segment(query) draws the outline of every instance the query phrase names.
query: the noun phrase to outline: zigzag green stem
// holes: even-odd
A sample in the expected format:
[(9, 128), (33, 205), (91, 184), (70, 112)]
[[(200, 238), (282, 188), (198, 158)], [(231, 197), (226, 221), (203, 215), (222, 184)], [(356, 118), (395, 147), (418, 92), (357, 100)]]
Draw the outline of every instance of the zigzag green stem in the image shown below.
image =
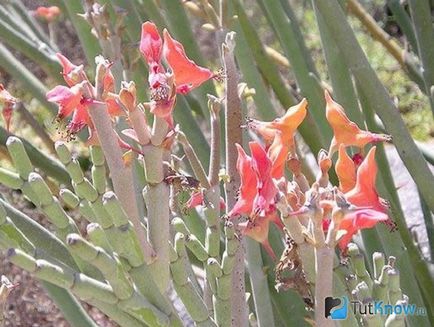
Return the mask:
[(95, 188), (100, 195), (106, 191), (107, 180), (106, 182), (106, 172), (104, 155), (101, 147), (97, 146), (91, 146), (90, 149), (91, 159), (93, 164), (91, 174), (92, 172), (92, 181)]
[(139, 239), (145, 258), (145, 262), (152, 262), (154, 254), (151, 246), (147, 240), (144, 230), (141, 224), (135, 195), (133, 178), (131, 168), (126, 167), (122, 159), (122, 151), (118, 142), (118, 137), (115, 133), (108, 113), (106, 105), (94, 104), (89, 109), (89, 113), (94, 124), (109, 168), (114, 190), (118, 196), (121, 203), (129, 218), (133, 224)]
[(363, 254), (360, 253), (359, 249), (356, 244), (352, 243), (351, 242), (348, 246), (348, 255), (350, 256), (351, 260), (351, 265), (358, 280), (365, 282), (371, 291), (373, 283), (371, 278), (366, 268)]
[(104, 206), (112, 217), (117, 233), (117, 238), (121, 241), (114, 243), (118, 246), (113, 246), (114, 250), (120, 255), (127, 260), (128, 264), (132, 266), (127, 270), (138, 289), (150, 302), (158, 307), (168, 315), (173, 325), (180, 325), (181, 323), (175, 312), (166, 298), (162, 295), (154, 281), (149, 267), (145, 264), (144, 259), (137, 236), (132, 225), (129, 221), (127, 216), (115, 194), (112, 192), (106, 192), (103, 197)]
[(189, 275), (185, 266), (189, 264), (185, 246), (185, 238), (183, 234), (177, 233), (175, 237), (175, 248), (170, 247), (171, 251), (170, 256), (170, 269), (175, 289), (178, 295), (185, 306), (192, 319), (194, 320), (196, 324), (203, 326), (217, 326), (210, 317), (210, 314), (204, 302), (189, 280)]
[(176, 233), (181, 233), (185, 235), (185, 244), (194, 256), (201, 262), (205, 263), (209, 257), (209, 255), (205, 247), (195, 235), (191, 233), (191, 232), (185, 224), (183, 220), (178, 217), (172, 219), (171, 223)]
[[(240, 242), (235, 233), (235, 228), (232, 222), (227, 221), (224, 230), (226, 235), (225, 250), (222, 259), (222, 263), (219, 267), (211, 265), (208, 265), (208, 268), (211, 268), (211, 274), (214, 278), (210, 283), (211, 289), (215, 295), (213, 297), (215, 321), (220, 326), (232, 326), (233, 318), (227, 313), (231, 312), (231, 294), (233, 290), (232, 287), (232, 275), (234, 267), (237, 261), (236, 255), (240, 247)], [(214, 259), (211, 258), (209, 263), (212, 264)], [(214, 280), (216, 276), (218, 280)]]
[(18, 249), (10, 248), (7, 254), (10, 261), (16, 265), (32, 273), (38, 278), (48, 281), (60, 287), (68, 289), (78, 296), (81, 299), (85, 301), (92, 298), (97, 298), (107, 303), (116, 304), (118, 301), (110, 286), (101, 282), (91, 278), (70, 268), (61, 267), (40, 259), (38, 260)]

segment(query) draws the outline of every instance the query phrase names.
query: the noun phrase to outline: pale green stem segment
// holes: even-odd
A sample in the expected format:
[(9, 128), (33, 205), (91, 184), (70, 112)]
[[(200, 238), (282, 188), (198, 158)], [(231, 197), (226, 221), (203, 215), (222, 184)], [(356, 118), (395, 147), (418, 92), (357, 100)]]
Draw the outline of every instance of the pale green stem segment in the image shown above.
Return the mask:
[(195, 322), (197, 324), (203, 326), (217, 326), (212, 319), (206, 305), (192, 284), (189, 280), (189, 273), (185, 266), (190, 265), (185, 247), (185, 236), (178, 232), (175, 237), (175, 248), (170, 247), (170, 268), (175, 290), (182, 301), (191, 317)]
[(42, 171), (49, 176), (53, 178), (61, 183), (68, 185), (70, 184), (70, 180), (67, 172), (61, 163), (48, 156), (36, 148), (27, 141), (23, 139), (19, 138), (8, 132), (2, 127), (0, 127), (0, 144), (6, 145), (7, 141), (10, 137), (15, 137), (19, 139), (23, 144), (25, 150), (33, 166), (38, 168)]
[(92, 180), (93, 184), (99, 195), (103, 194), (106, 190), (107, 183), (106, 176), (106, 172), (104, 154), (100, 146), (91, 146), (90, 149), (91, 159), (93, 164), (91, 172), (92, 176)]
[(148, 185), (143, 189), (143, 195), (147, 210), (148, 226), (148, 239), (156, 254), (155, 260), (149, 265), (150, 270), (158, 287), (163, 294), (167, 291), (169, 284), (170, 277), (169, 264), (169, 245), (168, 241), (170, 237), (169, 230), (170, 220), (169, 196), (170, 192), (168, 184), (165, 181), (165, 169), (163, 163), (167, 155), (167, 151), (162, 143), (169, 129), (166, 121), (159, 117), (155, 117), (153, 129), (150, 143), (142, 147), (144, 154), (145, 177)]
[(235, 292), (232, 285), (233, 271), (238, 259), (237, 254), (241, 248), (239, 239), (236, 233), (234, 225), (230, 222), (226, 222), (225, 227), (225, 233), (226, 237), (225, 246), (225, 251), (223, 254), (221, 266), (211, 257), (208, 262), (207, 268), (208, 274), (211, 278), (208, 279), (213, 294), (214, 310), (215, 320), (219, 326), (232, 326), (233, 318), (228, 314), (231, 310), (232, 303), (231, 302), (233, 292)]
[(263, 261), (261, 255), (261, 251), (259, 243), (248, 237), (246, 240), (247, 253), (246, 257), (249, 274), (250, 282), (252, 286), (256, 317), (261, 326), (265, 326), (274, 327), (275, 325), (270, 292), (267, 280), (267, 275), (263, 267)]
[(150, 325), (168, 325), (169, 319), (167, 316), (153, 305), (140, 294), (135, 289), (128, 277), (117, 255), (111, 256), (101, 248), (96, 247), (82, 238), (77, 234), (70, 234), (67, 238), (67, 243), (72, 252), (79, 256), (84, 260), (93, 265), (101, 271), (112, 288), (114, 293), (119, 300), (119, 306), (134, 316)]

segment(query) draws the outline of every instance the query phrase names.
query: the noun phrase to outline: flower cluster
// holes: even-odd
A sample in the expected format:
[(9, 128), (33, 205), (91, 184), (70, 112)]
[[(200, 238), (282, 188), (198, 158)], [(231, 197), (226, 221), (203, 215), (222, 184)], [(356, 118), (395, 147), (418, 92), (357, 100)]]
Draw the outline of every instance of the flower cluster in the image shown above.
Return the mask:
[[(199, 66), (187, 57), (182, 44), (172, 38), (167, 30), (163, 30), (163, 40), (161, 37), (156, 26), (151, 22), (145, 22), (142, 26), (142, 32), (140, 44), (140, 50), (149, 67), (149, 75), (148, 79), (149, 83), (151, 97), (150, 108), (151, 113), (166, 120), (169, 126), (173, 128), (173, 122), (172, 113), (176, 100), (176, 93), (185, 94), (215, 76), (211, 70)], [(163, 57), (171, 70), (167, 72), (162, 63)]]
[[(67, 117), (73, 116), (67, 125), (67, 139), (74, 139), (76, 134), (87, 125), (91, 136), (89, 142), (96, 143), (96, 135), (94, 127), (89, 115), (89, 107), (94, 104), (105, 104), (108, 112), (113, 119), (119, 116), (126, 116), (132, 128), (124, 130), (123, 134), (143, 145), (149, 143), (149, 127), (146, 122), (144, 111), (148, 107), (151, 113), (165, 120), (171, 130), (174, 126), (172, 113), (175, 106), (177, 93), (185, 94), (210, 79), (216, 77), (211, 70), (198, 66), (186, 56), (183, 46), (171, 37), (168, 32), (164, 29), (162, 39), (155, 25), (151, 22), (145, 22), (142, 27), (140, 50), (149, 68), (149, 74), (150, 102), (141, 104), (137, 101), (135, 82), (122, 82), (121, 88), (117, 94), (115, 87), (115, 79), (110, 69), (112, 64), (99, 55), (96, 59), (97, 67), (97, 80), (94, 86), (89, 80), (82, 65), (75, 65), (59, 52), (57, 56), (63, 68), (63, 76), (67, 86), (59, 85), (55, 87), (47, 93), (47, 100), (59, 104), (59, 110), (56, 118), (58, 122), (64, 121)], [(163, 57), (171, 70), (167, 71), (163, 65)], [(128, 147), (120, 138), (121, 147)]]
[[(343, 252), (352, 238), (359, 230), (373, 227), (378, 221), (389, 222), (387, 202), (379, 197), (375, 185), (377, 170), (375, 159), (376, 147), (372, 147), (364, 158), (364, 151), (366, 145), (371, 143), (391, 140), (388, 135), (377, 134), (362, 130), (346, 116), (344, 109), (332, 99), (326, 90), (326, 117), (333, 130), (334, 135), (329, 152), (322, 149), (318, 155), (319, 174), (310, 187), (301, 170), (301, 163), (296, 155), (294, 135), (298, 127), (303, 121), (307, 113), (307, 101), (304, 99), (297, 105), (288, 109), (284, 116), (271, 122), (265, 122), (252, 119), (248, 120), (247, 127), (259, 134), (263, 139), (263, 146), (258, 142), (249, 142), (250, 156), (237, 144), (238, 158), (237, 167), (241, 180), (238, 200), (230, 212), (229, 217), (245, 216), (248, 220), (242, 224), (245, 234), (262, 243), (267, 251), (274, 257), (273, 252), (268, 242), (269, 223), (274, 222), (277, 226), (282, 227), (282, 221), (279, 215), (280, 206), (282, 202), (289, 207), (285, 209), (293, 219), (298, 219), (309, 230), (309, 219), (321, 219), (315, 223), (322, 226), (325, 236), (332, 228), (337, 235), (339, 246)], [(339, 180), (339, 187), (334, 187), (330, 184), (328, 173), (333, 164), (332, 155), (338, 149), (340, 154), (334, 167)], [(360, 148), (359, 152), (352, 159), (347, 152), (348, 147)], [(284, 175), (285, 164), (292, 175), (294, 180), (288, 181)]]

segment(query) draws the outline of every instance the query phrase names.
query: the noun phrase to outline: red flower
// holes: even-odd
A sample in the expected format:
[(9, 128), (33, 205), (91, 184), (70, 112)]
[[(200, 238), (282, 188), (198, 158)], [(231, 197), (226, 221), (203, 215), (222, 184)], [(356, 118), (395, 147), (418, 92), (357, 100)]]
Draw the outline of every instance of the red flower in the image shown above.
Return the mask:
[(68, 88), (68, 87), (59, 85), (48, 92), (46, 96), (48, 101), (57, 103), (59, 107), (57, 118), (60, 121), (71, 115), (72, 115), (72, 119), (67, 127), (68, 131), (68, 136), (71, 137), (77, 133), (84, 127), (89, 124), (90, 120), (87, 110), (88, 105), (94, 101), (84, 97), (82, 91), (85, 81)]
[(271, 175), (272, 163), (266, 152), (260, 144), (256, 142), (250, 142), (249, 145), (252, 158), (252, 165), (257, 177), (256, 180), (257, 181), (256, 185), (257, 193), (253, 202), (253, 206), (254, 214), (258, 214), (264, 216), (274, 209), (275, 199), (278, 190)]
[(278, 179), (282, 177), (284, 172), (285, 163), (289, 153), (290, 149), (287, 143), (283, 142), (282, 135), (281, 131), (276, 131), (273, 142), (268, 149), (267, 155), (272, 162), (271, 175), (273, 178)]
[(35, 10), (34, 15), (38, 18), (42, 19), (48, 22), (51, 22), (57, 19), (61, 12), (59, 7), (55, 6), (46, 7), (40, 6)]
[(140, 45), (140, 50), (144, 57), (149, 67), (152, 67), (152, 72), (156, 73), (161, 64), (161, 59), (162, 49), (163, 43), (156, 26), (151, 22), (146, 22), (142, 24), (142, 31)]
[(246, 215), (250, 215), (252, 211), (253, 207), (253, 202), (255, 198), (257, 193), (256, 186), (256, 175), (254, 170), (253, 170), (251, 157), (248, 156), (240, 145), (236, 144), (238, 152), (237, 166), (237, 170), (240, 176), (241, 181), (240, 186), (238, 198), (237, 202), (229, 213), (229, 217), (245, 214)]
[(388, 135), (372, 133), (368, 131), (362, 130), (353, 122), (349, 120), (345, 113), (344, 108), (334, 101), (333, 100), (327, 90), (325, 92), (325, 98), (327, 103), (326, 110), (326, 117), (333, 130), (334, 136), (329, 152), (330, 156), (339, 148), (340, 144), (344, 144), (346, 146), (354, 146), (362, 149), (369, 143), (386, 141), (390, 141), (391, 137)]
[(376, 210), (368, 209), (358, 209), (360, 210), (351, 211), (345, 215), (343, 219), (340, 223), (338, 229), (340, 230), (344, 230), (347, 232), (339, 241), (339, 246), (342, 251), (344, 251), (354, 235), (360, 230), (374, 227), (377, 223), (381, 221), (383, 222), (389, 220), (388, 215), (382, 212)]

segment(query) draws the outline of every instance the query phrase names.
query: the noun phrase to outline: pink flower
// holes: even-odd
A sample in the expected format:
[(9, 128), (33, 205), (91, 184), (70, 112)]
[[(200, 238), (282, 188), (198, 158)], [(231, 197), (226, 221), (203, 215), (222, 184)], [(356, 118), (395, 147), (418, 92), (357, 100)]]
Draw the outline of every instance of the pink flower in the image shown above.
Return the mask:
[(339, 241), (339, 246), (342, 251), (344, 251), (354, 235), (360, 230), (374, 227), (378, 222), (384, 222), (389, 220), (388, 215), (382, 212), (376, 210), (370, 209), (361, 209), (359, 210), (351, 211), (345, 215), (344, 219), (340, 223), (338, 227), (339, 230), (344, 230), (347, 232)]

